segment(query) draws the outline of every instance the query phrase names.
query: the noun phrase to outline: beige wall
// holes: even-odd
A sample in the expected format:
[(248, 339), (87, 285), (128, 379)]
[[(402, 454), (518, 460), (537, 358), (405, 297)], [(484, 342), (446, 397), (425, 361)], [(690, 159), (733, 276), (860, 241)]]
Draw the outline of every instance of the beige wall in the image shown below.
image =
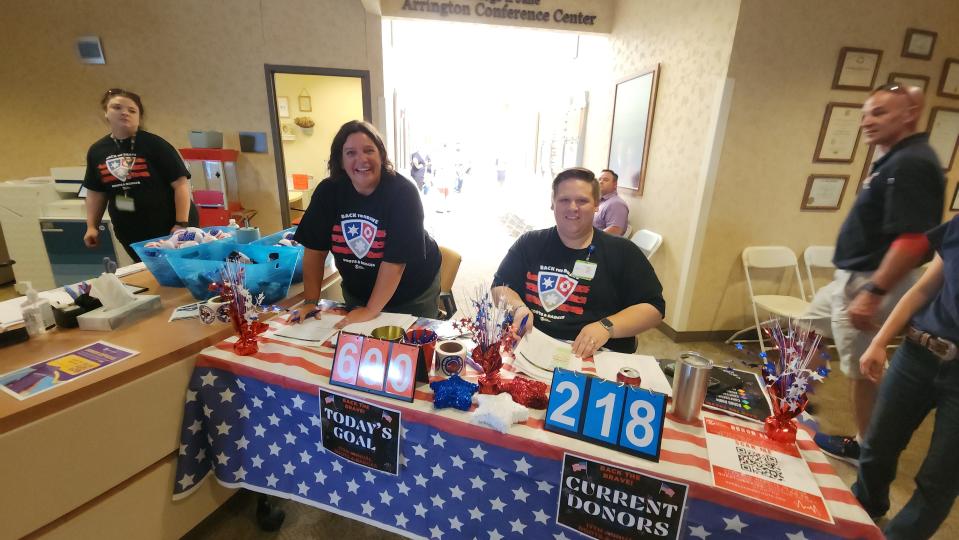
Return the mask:
[[(363, 120), (362, 84), (360, 78), (293, 74), (277, 74), (275, 84), (277, 97), (287, 97), (289, 104), (289, 118), (280, 118), (281, 123), (290, 123), (297, 139), (282, 141), (284, 160), (288, 177), (294, 173), (307, 174), (314, 177), (311, 187), (328, 176), (327, 166), (332, 139), (340, 127), (349, 120)], [(305, 90), (310, 95), (312, 112), (303, 112), (298, 109), (298, 96)], [(292, 123), (296, 117), (309, 117), (316, 123), (313, 129), (303, 129)], [(291, 189), (293, 183), (288, 180)]]
[[(276, 64), (370, 70), (374, 122), (380, 124), (383, 112), (380, 16), (368, 14), (360, 0), (235, 0), (227, 2), (201, 0), (130, 1), (119, 4), (91, 0), (63, 1), (5, 2), (0, 30), (0, 50), (8, 52), (0, 57), (0, 109), (3, 117), (0, 132), (0, 180), (48, 174), (50, 166), (83, 165), (88, 146), (107, 131), (97, 102), (105, 88), (124, 87), (142, 94), (146, 111), (145, 128), (166, 138), (177, 148), (188, 146), (187, 134), (190, 129), (212, 129), (224, 132), (224, 146), (238, 149), (238, 131), (270, 131), (264, 70), (264, 64)], [(237, 164), (243, 205), (260, 211), (254, 222), (266, 231), (280, 228), (275, 164), (270, 143), (270, 154), (242, 153)], [(106, 66), (80, 64), (73, 47), (76, 36), (99, 35), (105, 50)]]
[[(905, 3), (894, 0), (862, 0), (850, 1), (810, 0), (803, 2), (744, 0), (729, 67), (729, 77), (735, 81), (730, 115), (696, 281), (691, 285), (692, 299), (689, 321), (679, 330), (737, 329), (752, 321), (739, 253), (748, 245), (785, 244), (800, 254), (807, 245), (833, 244), (840, 225), (852, 206), (867, 152), (862, 140), (852, 164), (819, 164), (812, 161), (826, 103), (833, 101), (863, 103), (869, 92), (830, 90), (841, 46), (881, 49), (883, 54), (876, 83), (885, 82), (890, 71), (930, 75), (932, 91), (919, 126), (924, 130), (931, 105), (959, 106), (958, 101), (934, 96), (945, 57), (959, 57), (959, 3), (925, 0)], [(815, 173), (851, 175), (839, 212), (801, 212), (799, 208), (808, 175)], [(908, 26), (939, 32), (931, 61), (902, 58), (900, 53)], [(958, 167), (948, 174), (947, 207), (959, 178)]]
[(652, 0), (620, 0), (615, 7), (615, 24), (610, 38), (613, 58), (613, 78), (592, 91), (586, 137), (585, 166), (601, 169), (607, 164), (614, 82), (629, 77), (657, 63), (661, 65), (658, 93), (652, 130), (644, 197), (636, 197), (633, 191), (621, 189), (621, 195), (631, 204), (630, 223), (634, 229), (647, 228), (662, 234), (665, 240), (652, 262), (663, 285), (667, 306), (667, 323), (674, 327), (682, 314), (682, 291), (691, 251), (692, 232), (698, 220), (698, 210), (708, 170), (704, 167), (712, 147), (714, 126), (721, 111), (718, 97), (723, 87), (739, 9), (739, 1), (684, 0), (665, 3)]

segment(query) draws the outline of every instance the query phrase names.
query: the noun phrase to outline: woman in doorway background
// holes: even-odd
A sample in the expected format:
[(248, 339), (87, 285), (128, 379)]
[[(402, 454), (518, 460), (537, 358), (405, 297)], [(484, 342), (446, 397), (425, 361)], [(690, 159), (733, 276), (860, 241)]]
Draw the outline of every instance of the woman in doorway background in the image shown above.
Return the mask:
[(438, 311), (440, 253), (436, 243), (425, 230), (422, 203), (414, 183), (398, 174), (388, 158), (382, 138), (370, 123), (354, 120), (343, 125), (333, 139), (328, 165), (331, 176), (318, 185), (295, 235), (295, 240), (304, 246), (304, 295), (307, 304), (316, 304), (319, 300), (327, 254), (332, 251), (337, 268), (342, 277), (343, 295), (350, 312), (337, 326), (371, 320), (384, 311), (436, 318)]
[(94, 143), (88, 150), (84, 186), (87, 190), (86, 202), (87, 228), (83, 241), (90, 248), (98, 246), (101, 220), (107, 208), (117, 238), (134, 261), (140, 261), (129, 244), (169, 234), (177, 229), (198, 225), (198, 213), (191, 200), (190, 175), (175, 148), (161, 137), (140, 129), (140, 124), (144, 111), (140, 95), (121, 89), (110, 89), (103, 96), (100, 103), (111, 132)]

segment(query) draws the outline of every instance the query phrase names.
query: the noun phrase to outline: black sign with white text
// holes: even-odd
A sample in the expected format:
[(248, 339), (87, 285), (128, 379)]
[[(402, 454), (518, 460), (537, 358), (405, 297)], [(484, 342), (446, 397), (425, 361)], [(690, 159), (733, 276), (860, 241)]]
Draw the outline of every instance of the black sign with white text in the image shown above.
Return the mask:
[(366, 467), (396, 475), (398, 470), (401, 416), (399, 411), (384, 408), (362, 401), (320, 389), (320, 407), (323, 445), (327, 450), (348, 460)]
[(571, 454), (564, 454), (563, 473), (556, 518), (557, 523), (588, 536), (603, 540), (618, 540), (652, 538), (664, 539), (677, 539), (682, 525), (688, 485), (654, 477)]

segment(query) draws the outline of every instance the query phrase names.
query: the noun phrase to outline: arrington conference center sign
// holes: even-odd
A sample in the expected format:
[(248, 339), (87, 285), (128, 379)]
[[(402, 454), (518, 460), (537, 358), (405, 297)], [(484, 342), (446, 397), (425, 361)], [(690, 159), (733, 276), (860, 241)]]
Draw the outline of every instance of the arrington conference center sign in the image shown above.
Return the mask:
[(382, 15), (389, 17), (419, 18), (542, 28), (587, 32), (606, 33), (611, 32), (612, 6), (608, 0), (485, 0), (472, 2), (467, 1), (407, 0), (381, 0)]

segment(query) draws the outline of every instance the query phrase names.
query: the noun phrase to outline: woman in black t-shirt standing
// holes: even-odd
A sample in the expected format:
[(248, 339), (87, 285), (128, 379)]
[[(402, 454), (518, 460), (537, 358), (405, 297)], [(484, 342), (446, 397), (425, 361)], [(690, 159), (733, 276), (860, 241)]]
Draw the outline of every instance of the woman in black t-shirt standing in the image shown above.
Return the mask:
[(331, 175), (317, 186), (296, 233), (295, 240), (304, 246), (304, 295), (307, 303), (318, 303), (327, 254), (331, 251), (342, 280), (343, 294), (350, 312), (337, 326), (371, 320), (384, 311), (436, 318), (438, 311), (440, 253), (436, 243), (424, 229), (424, 215), (420, 196), (414, 183), (396, 173), (387, 156), (383, 140), (372, 125), (359, 121), (350, 121), (343, 125), (333, 139), (328, 166)]
[(198, 225), (198, 214), (191, 200), (190, 175), (175, 148), (159, 136), (140, 129), (140, 123), (144, 110), (140, 97), (135, 93), (120, 89), (110, 89), (104, 95), (100, 101), (111, 132), (94, 143), (88, 151), (84, 186), (87, 190), (86, 206), (87, 230), (83, 239), (86, 246), (95, 247), (99, 244), (100, 223), (107, 208), (117, 238), (134, 261), (140, 261), (129, 244), (169, 234), (178, 229)]

